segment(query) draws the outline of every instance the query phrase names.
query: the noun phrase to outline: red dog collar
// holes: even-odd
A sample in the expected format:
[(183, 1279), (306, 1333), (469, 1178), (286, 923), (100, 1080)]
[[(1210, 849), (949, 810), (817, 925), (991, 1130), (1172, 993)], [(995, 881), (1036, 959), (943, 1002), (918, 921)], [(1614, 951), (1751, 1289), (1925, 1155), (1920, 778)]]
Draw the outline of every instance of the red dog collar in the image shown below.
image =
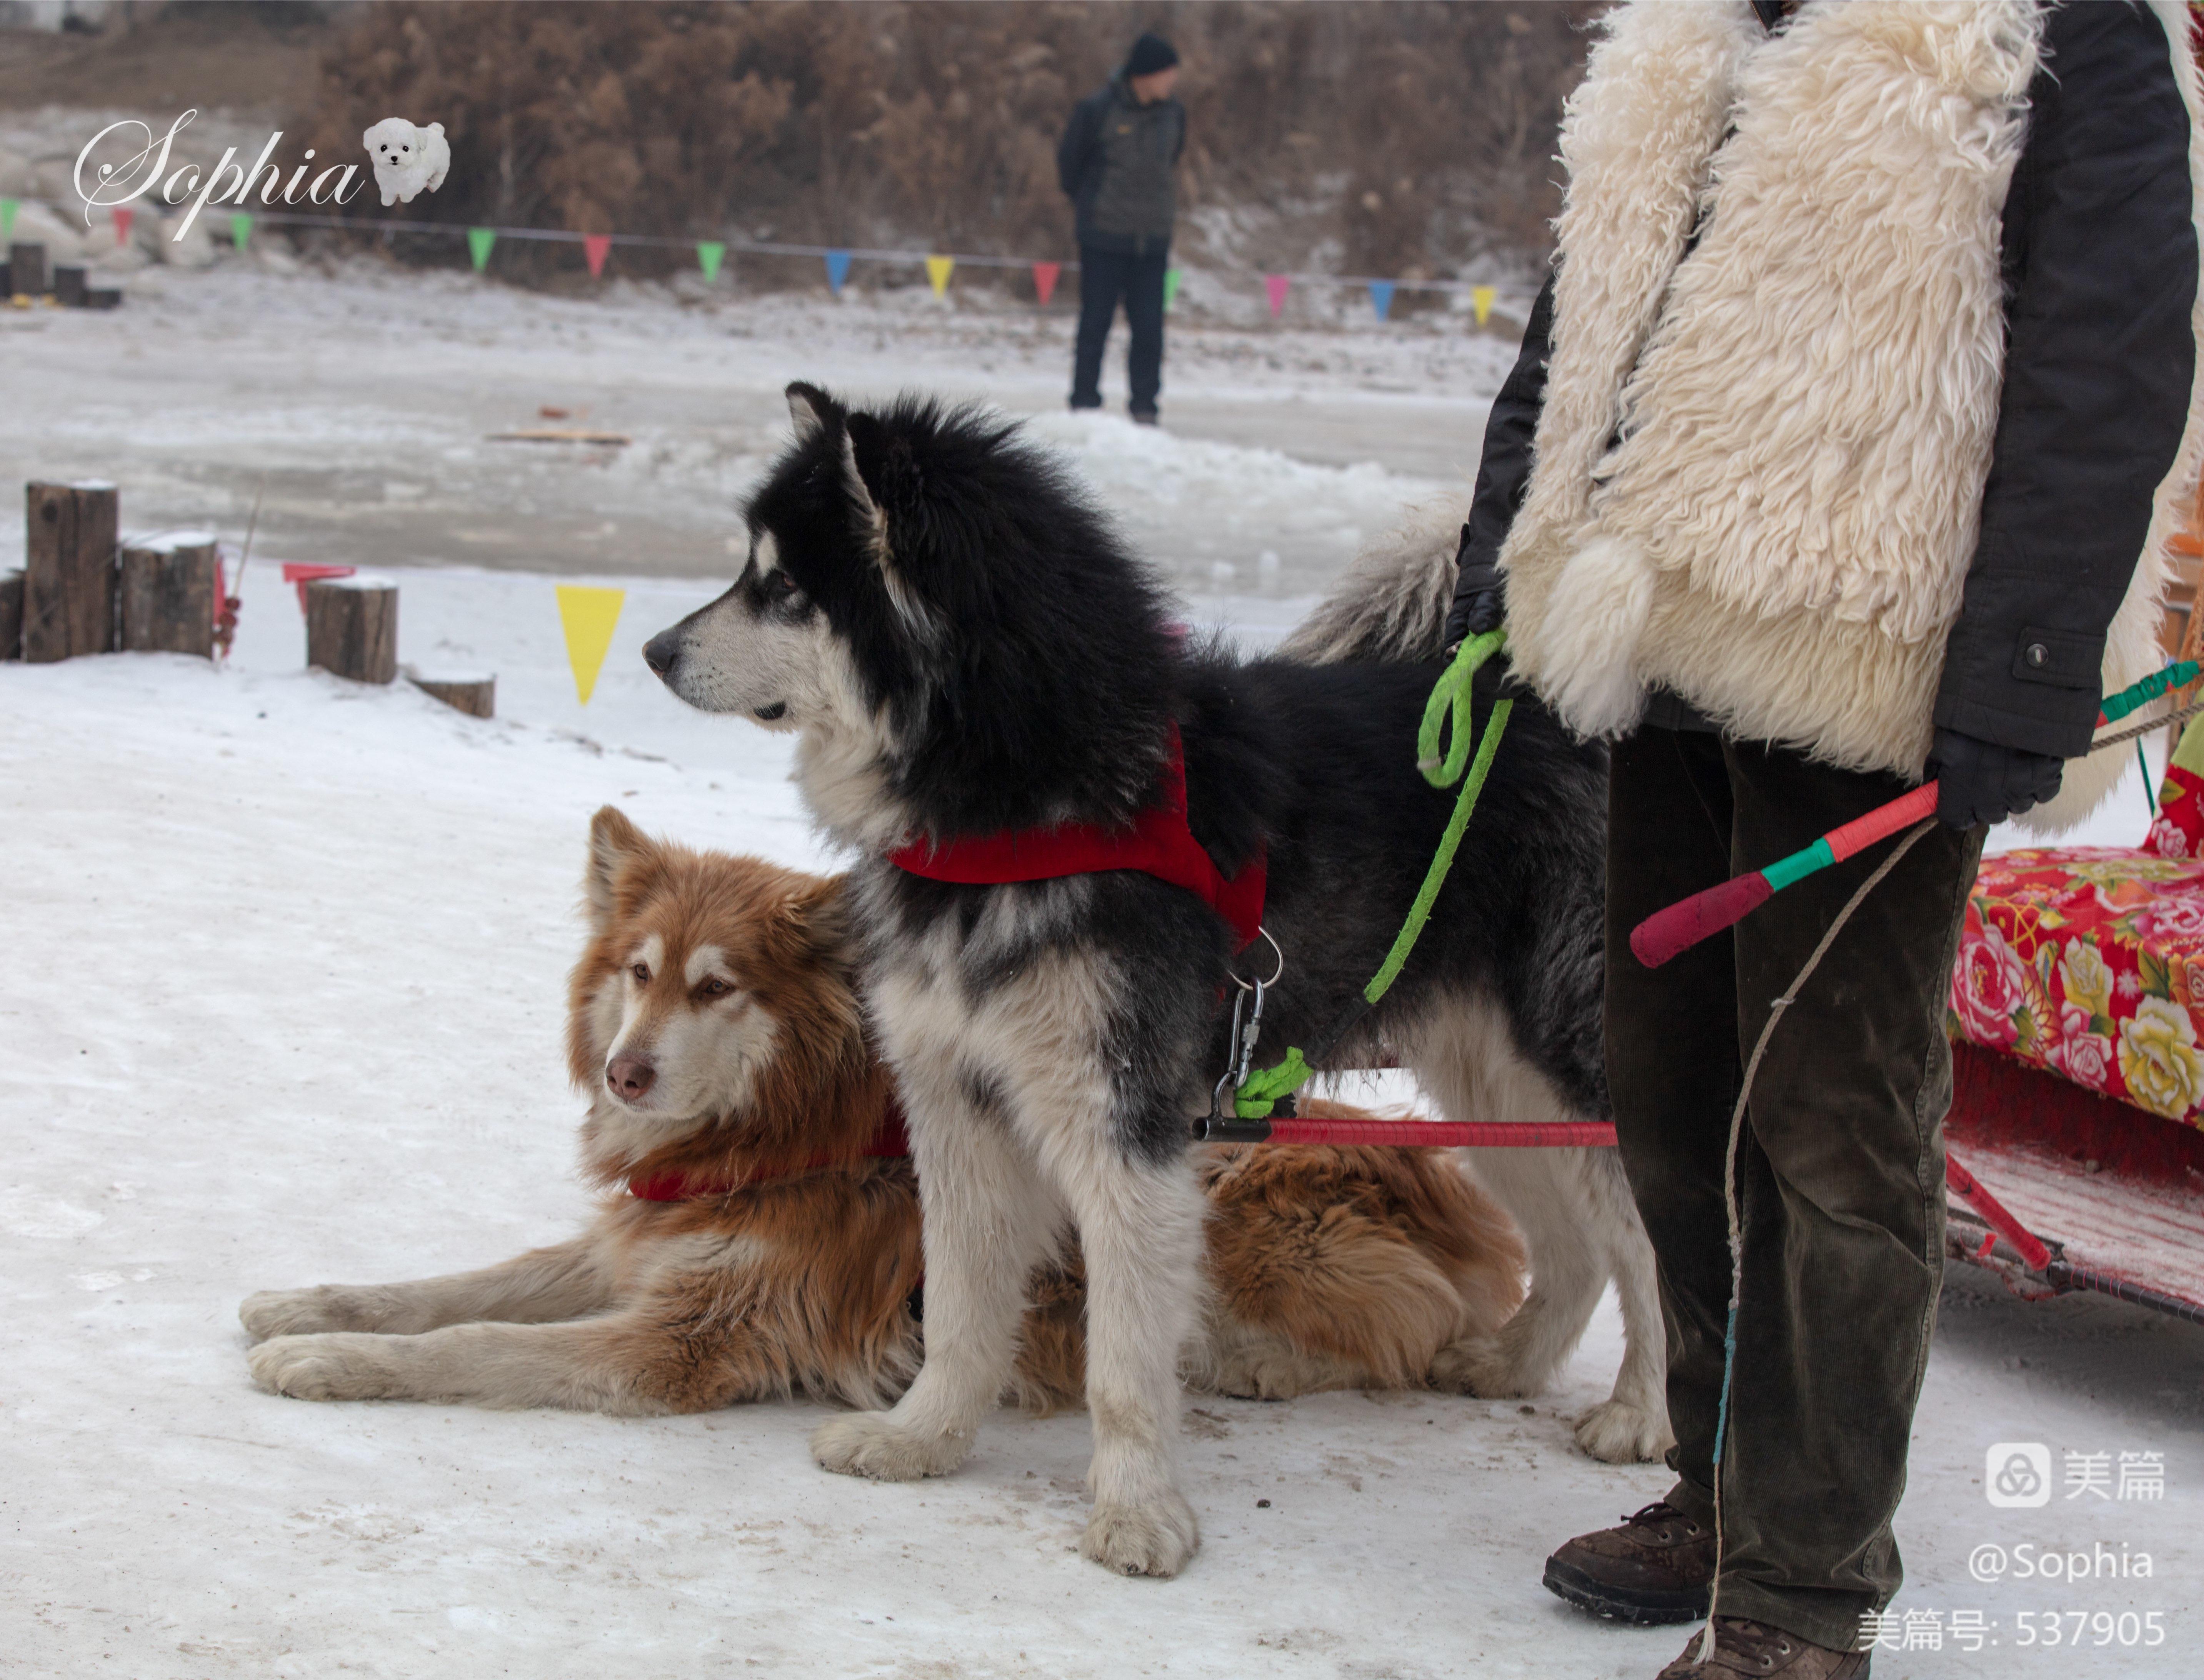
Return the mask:
[(1169, 754), (1154, 801), (1141, 811), (1129, 829), (1112, 831), (1091, 824), (1074, 824), (955, 839), (937, 844), (914, 843), (889, 854), (889, 861), (905, 872), (929, 879), (967, 885), (1025, 882), (1120, 870), (1137, 870), (1192, 891), (1210, 905), (1232, 927), (1241, 950), (1257, 938), (1265, 898), (1266, 859), (1259, 853), (1231, 878), (1225, 878), (1189, 830), (1182, 742), (1175, 723), (1169, 736)]
[[(850, 1163), (846, 1154), (815, 1156), (800, 1165), (779, 1172), (753, 1174), (733, 1180), (700, 1180), (678, 1171), (631, 1178), (627, 1183), (628, 1193), (639, 1199), (661, 1203), (719, 1198), (755, 1186)], [(885, 1108), (879, 1128), (861, 1152), (861, 1158), (906, 1158), (911, 1154), (904, 1119), (899, 1105), (892, 1099)]]

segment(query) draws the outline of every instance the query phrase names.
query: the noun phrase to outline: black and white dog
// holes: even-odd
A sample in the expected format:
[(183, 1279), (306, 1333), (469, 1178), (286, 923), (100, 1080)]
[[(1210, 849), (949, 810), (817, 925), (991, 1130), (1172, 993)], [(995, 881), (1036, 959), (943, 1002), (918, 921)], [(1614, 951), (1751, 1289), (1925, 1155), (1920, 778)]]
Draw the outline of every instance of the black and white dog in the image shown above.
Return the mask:
[[(1191, 891), (1129, 869), (1014, 884), (957, 885), (909, 874), (888, 860), (898, 846), (1075, 823), (1123, 827), (1152, 798), (1177, 725), (1194, 836), (1227, 875), (1267, 855), (1266, 926), (1285, 956), (1262, 1034), (1265, 1050), (1311, 1043), (1377, 971), (1429, 864), (1455, 799), (1418, 773), (1414, 738), (1437, 660), (1328, 664), (1235, 658), (1176, 631), (1162, 588), (1053, 465), (996, 417), (913, 399), (859, 412), (802, 383), (788, 389), (797, 437), (747, 505), (749, 561), (728, 593), (649, 642), (649, 665), (686, 701), (799, 734), (796, 778), (824, 831), (850, 849), (878, 1041), (900, 1080), (923, 1192), (927, 1311), (924, 1369), (898, 1405), (822, 1423), (812, 1447), (826, 1469), (894, 1480), (946, 1473), (960, 1464), (1010, 1375), (1028, 1276), (1072, 1225), (1084, 1246), (1093, 1454), (1086, 1555), (1123, 1573), (1174, 1574), (1198, 1545), (1196, 1517), (1174, 1482), (1178, 1355), (1197, 1322), (1204, 1210), (1186, 1145), (1227, 1055), (1220, 1003), (1235, 944), (1222, 919)], [(1600, 1028), (1605, 759), (1522, 698), (1433, 918), (1396, 985), (1329, 1062), (1347, 1068), (1394, 1054), (1452, 1118), (1537, 1121), (1605, 1118)], [(1496, 1340), (1453, 1348), (1440, 1372), (1479, 1394), (1536, 1393), (1555, 1376), (1611, 1275), (1620, 1281), (1630, 1347), (1615, 1393), (1579, 1429), (1600, 1457), (1635, 1459), (1666, 1446), (1662, 1333), (1650, 1259), (1614, 1151), (1505, 1150), (1482, 1153), (1476, 1168), (1526, 1231), (1534, 1276), (1528, 1303)], [(1368, 586), (1331, 613), (1416, 626), (1436, 619)], [(1395, 589), (1431, 592), (1428, 565), (1405, 565)]]

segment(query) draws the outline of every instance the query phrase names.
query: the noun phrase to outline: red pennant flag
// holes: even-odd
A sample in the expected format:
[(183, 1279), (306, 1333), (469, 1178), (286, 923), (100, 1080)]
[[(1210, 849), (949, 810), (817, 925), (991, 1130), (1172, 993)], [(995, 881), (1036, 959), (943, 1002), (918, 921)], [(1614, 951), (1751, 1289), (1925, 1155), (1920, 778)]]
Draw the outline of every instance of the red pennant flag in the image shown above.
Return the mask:
[(134, 216), (134, 209), (127, 206), (118, 206), (110, 210), (118, 246), (127, 245), (129, 240)]
[(589, 271), (592, 277), (601, 277), (609, 251), (611, 241), (610, 235), (584, 235), (582, 241)]
[(1031, 267), (1038, 301), (1045, 306), (1050, 302), (1061, 271), (1061, 264), (1052, 262), (1036, 262)]
[(1275, 319), (1281, 315), (1290, 282), (1289, 277), (1283, 275), (1265, 275), (1265, 282), (1271, 313)]
[(296, 585), (302, 616), (307, 612), (306, 590), (309, 583), (323, 579), (348, 577), (355, 575), (355, 568), (348, 565), (285, 562), (281, 565), (282, 581)]

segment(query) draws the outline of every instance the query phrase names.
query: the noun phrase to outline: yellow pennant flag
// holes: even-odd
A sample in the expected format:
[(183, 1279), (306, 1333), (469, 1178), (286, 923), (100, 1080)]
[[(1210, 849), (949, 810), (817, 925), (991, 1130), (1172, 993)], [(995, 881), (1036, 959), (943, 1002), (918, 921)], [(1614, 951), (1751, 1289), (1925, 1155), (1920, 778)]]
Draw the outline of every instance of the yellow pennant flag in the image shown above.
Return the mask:
[(590, 701), (624, 603), (624, 589), (561, 584), (555, 587), (566, 646), (579, 699), (584, 706)]
[(930, 255), (925, 260), (926, 269), (935, 296), (944, 296), (955, 264), (955, 258), (947, 256)]
[(1481, 328), (1486, 324), (1496, 296), (1496, 289), (1490, 286), (1473, 287), (1471, 293), (1476, 323)]

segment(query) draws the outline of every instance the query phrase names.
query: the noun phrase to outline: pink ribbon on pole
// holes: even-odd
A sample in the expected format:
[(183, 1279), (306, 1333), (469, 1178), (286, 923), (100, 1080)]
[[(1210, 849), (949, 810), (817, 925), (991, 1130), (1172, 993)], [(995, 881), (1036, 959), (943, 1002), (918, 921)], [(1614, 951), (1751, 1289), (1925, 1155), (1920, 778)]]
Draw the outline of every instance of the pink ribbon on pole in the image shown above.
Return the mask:
[(1271, 313), (1274, 319), (1281, 316), (1290, 283), (1289, 276), (1272, 274), (1265, 275), (1264, 280)]
[(302, 615), (306, 612), (306, 591), (309, 583), (323, 579), (347, 577), (355, 575), (356, 568), (347, 565), (286, 562), (281, 566), (282, 581), (295, 584)]

